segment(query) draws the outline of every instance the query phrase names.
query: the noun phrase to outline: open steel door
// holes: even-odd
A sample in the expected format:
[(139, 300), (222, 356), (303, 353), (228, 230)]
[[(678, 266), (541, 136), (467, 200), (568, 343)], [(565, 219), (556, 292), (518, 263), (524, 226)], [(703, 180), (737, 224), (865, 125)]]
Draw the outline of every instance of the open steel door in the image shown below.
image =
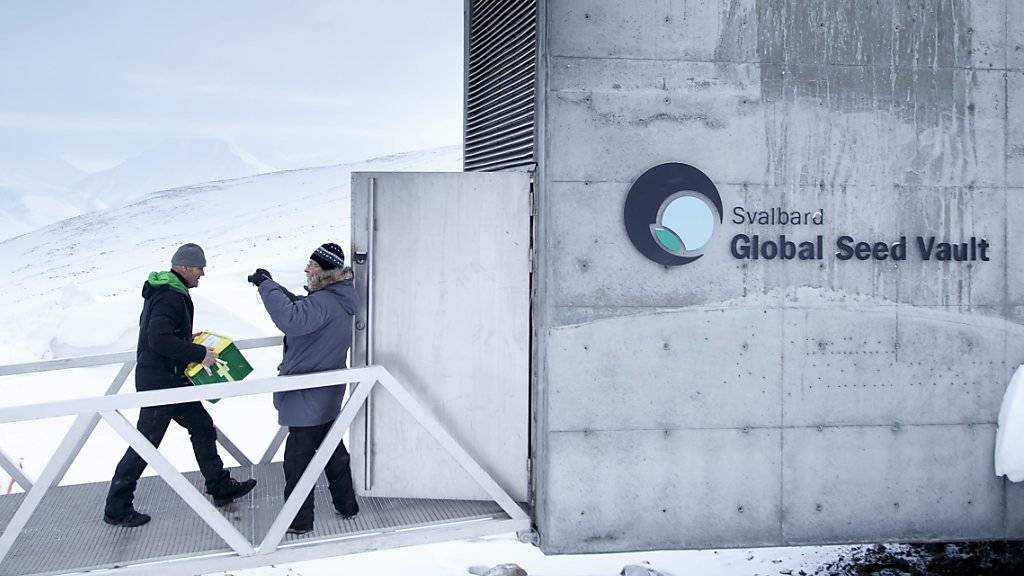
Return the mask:
[[(362, 297), (356, 319), (352, 365), (379, 364), (391, 371), (440, 421), (457, 442), (517, 501), (527, 500), (528, 479), (531, 229), (530, 176), (526, 173), (501, 172), (495, 173), (352, 173), (352, 247), (356, 287)], [(392, 497), (490, 499), (486, 494), (384, 390), (374, 390), (368, 405), (353, 426), (351, 436), (353, 474), (359, 494)]]

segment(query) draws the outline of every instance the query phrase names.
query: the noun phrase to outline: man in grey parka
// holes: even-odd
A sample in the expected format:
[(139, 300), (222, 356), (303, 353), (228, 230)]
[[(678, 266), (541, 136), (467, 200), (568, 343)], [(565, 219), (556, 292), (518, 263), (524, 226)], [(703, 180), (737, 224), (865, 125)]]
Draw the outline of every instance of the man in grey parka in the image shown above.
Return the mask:
[[(258, 289), (264, 305), (274, 323), (284, 334), (284, 354), (279, 369), (279, 375), (293, 375), (346, 368), (348, 351), (352, 340), (352, 320), (355, 309), (355, 297), (351, 268), (346, 267), (342, 249), (336, 244), (328, 243), (320, 246), (313, 252), (305, 269), (308, 295), (298, 297), (273, 280), (267, 270), (259, 269), (248, 278)], [(289, 428), (284, 454), (285, 498), (289, 496), (339, 414), (346, 385), (274, 393), (273, 400), (279, 414), (279, 424)], [(358, 510), (351, 477), (350, 456), (341, 441), (325, 467), (333, 504), (337, 513), (346, 518), (356, 515)], [(289, 528), (288, 533), (300, 534), (312, 531), (314, 516), (314, 498), (311, 490)]]

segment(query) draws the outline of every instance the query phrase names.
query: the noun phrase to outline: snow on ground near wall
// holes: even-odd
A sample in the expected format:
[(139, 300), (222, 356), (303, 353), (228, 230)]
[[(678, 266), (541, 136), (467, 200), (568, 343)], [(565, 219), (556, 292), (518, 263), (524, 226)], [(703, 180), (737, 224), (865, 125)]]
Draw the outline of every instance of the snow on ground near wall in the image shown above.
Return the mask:
[(512, 534), (470, 540), (364, 553), (343, 557), (297, 563), (289, 565), (230, 572), (238, 576), (335, 576), (339, 574), (366, 576), (467, 576), (469, 566), (492, 566), (503, 563), (514, 563), (525, 569), (529, 576), (616, 576), (625, 565), (641, 565), (660, 572), (666, 576), (777, 576), (784, 571), (796, 575), (802, 570), (812, 575), (817, 567), (849, 553), (850, 546), (839, 546), (685, 551), (664, 551), (604, 554), (544, 556), (537, 547), (518, 542)]
[[(193, 294), (196, 305), (196, 328), (213, 330), (239, 338), (277, 334), (245, 276), (257, 267), (267, 268), (286, 285), (300, 290), (308, 254), (321, 242), (334, 241), (349, 247), (349, 187), (351, 171), (459, 171), (460, 148), (453, 147), (386, 157), (355, 164), (281, 172), (162, 191), (130, 206), (82, 215), (0, 243), (0, 277), (5, 278), (4, 305), (0, 310), (0, 364), (127, 350), (134, 348), (141, 305), (140, 287), (148, 271), (164, 269), (175, 246), (191, 241), (204, 245), (208, 258), (207, 274)], [(810, 568), (843, 552), (842, 547), (616, 554), (548, 557), (509, 536), (430, 545), (244, 571), (250, 576), (359, 574), (436, 576), (466, 574), (469, 566), (515, 562), (533, 575), (572, 576), (616, 574), (624, 565), (645, 563), (670, 575), (776, 574), (785, 569)], [(112, 366), (0, 378), (4, 406), (101, 394), (119, 368)], [(217, 423), (250, 457), (260, 454), (276, 430), (276, 414), (268, 397), (233, 398), (208, 407)], [(0, 447), (22, 461), (27, 474), (36, 477), (72, 421), (68, 418), (0, 426)], [(63, 483), (107, 481), (126, 444), (105, 424), (101, 423), (68, 473)], [(186, 432), (171, 425), (160, 449), (180, 470), (196, 468)], [(277, 350), (247, 352), (258, 376), (273, 375), (279, 354)], [(222, 450), (226, 463), (235, 464)], [(125, 413), (134, 422), (136, 413)]]

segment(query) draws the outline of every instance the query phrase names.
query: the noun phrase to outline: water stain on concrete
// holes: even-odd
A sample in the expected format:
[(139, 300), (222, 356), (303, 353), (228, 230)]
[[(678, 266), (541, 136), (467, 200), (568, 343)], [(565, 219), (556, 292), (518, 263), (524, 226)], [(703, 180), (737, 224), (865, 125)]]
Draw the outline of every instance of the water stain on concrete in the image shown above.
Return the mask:
[[(756, 3), (757, 58), (761, 64), (761, 103), (769, 107), (766, 134), (771, 182), (780, 183), (823, 181), (832, 184), (855, 182), (921, 184), (954, 184), (977, 179), (989, 182), (1003, 172), (998, 160), (978, 158), (990, 152), (979, 148), (977, 132), (989, 126), (978, 124), (979, 109), (996, 121), (1000, 104), (997, 82), (984, 82), (972, 65), (974, 49), (971, 4), (967, 0), (915, 3), (877, 0), (777, 0)], [(734, 51), (732, 35), (746, 26), (746, 5), (734, 1), (726, 15), (719, 55)]]

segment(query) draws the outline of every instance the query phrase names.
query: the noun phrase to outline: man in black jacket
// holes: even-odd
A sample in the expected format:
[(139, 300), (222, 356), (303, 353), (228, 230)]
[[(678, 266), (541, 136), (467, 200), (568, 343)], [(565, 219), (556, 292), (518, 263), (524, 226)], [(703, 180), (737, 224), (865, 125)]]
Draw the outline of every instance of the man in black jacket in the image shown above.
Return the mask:
[[(184, 375), (187, 364), (194, 362), (210, 367), (217, 359), (213, 350), (192, 342), (193, 305), (187, 289), (197, 287), (206, 265), (205, 255), (198, 245), (189, 243), (182, 246), (173, 254), (171, 271), (151, 273), (142, 290), (144, 301), (137, 348), (136, 387), (139, 392), (191, 385)], [(216, 449), (216, 432), (211, 417), (200, 402), (140, 408), (137, 428), (154, 446), (158, 447), (172, 419), (188, 430), (195, 455), (205, 481), (206, 492), (213, 496), (215, 505), (223, 506), (250, 492), (257, 483), (253, 478), (240, 483), (231, 478), (225, 469)], [(150, 516), (136, 511), (133, 505), (135, 488), (147, 463), (130, 447), (116, 468), (107, 497), (103, 521), (112, 525), (131, 527), (143, 525), (150, 520)]]

